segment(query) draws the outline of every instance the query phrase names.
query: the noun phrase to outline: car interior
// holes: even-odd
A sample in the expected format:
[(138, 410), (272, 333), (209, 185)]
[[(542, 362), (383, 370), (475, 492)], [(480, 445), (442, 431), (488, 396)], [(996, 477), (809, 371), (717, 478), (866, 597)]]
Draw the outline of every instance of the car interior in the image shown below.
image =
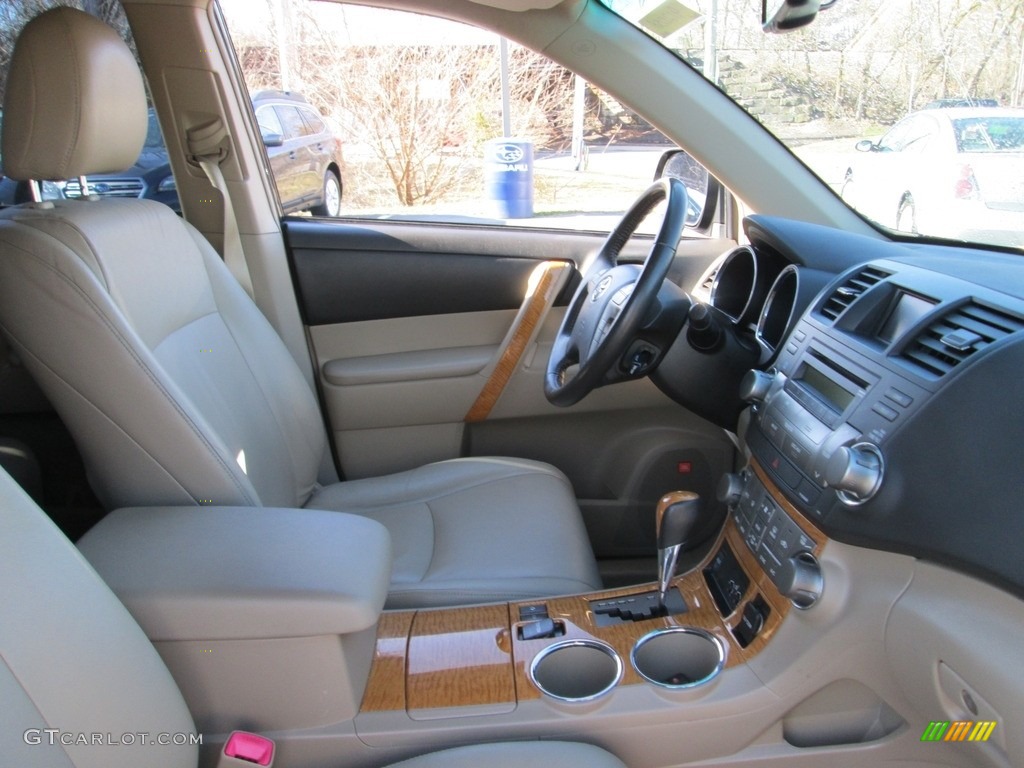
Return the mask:
[[(11, 55), (3, 106), (3, 174), (29, 186), (33, 199), (0, 209), (0, 327), (3, 331), (0, 434), (0, 679), (3, 750), (15, 766), (520, 766), (1005, 766), (1024, 765), (1024, 580), (1022, 495), (1024, 283), (1019, 250), (894, 234), (865, 220), (723, 92), (637, 27), (595, 0), (396, 0), (385, 4), (470, 23), (541, 52), (627, 101), (714, 176), (697, 225), (685, 182), (662, 171), (608, 232), (284, 214), (254, 111), (218, 0), (122, 0), (138, 56), (102, 18), (61, 5), (26, 24)], [(137, 160), (153, 105), (160, 120), (182, 213), (150, 200), (94, 196), (43, 200), (38, 184), (120, 171)], [(42, 435), (67, 472), (59, 505), (43, 488), (55, 479), (31, 456)], [(815, 14), (789, 0), (764, 27), (809, 23)]]

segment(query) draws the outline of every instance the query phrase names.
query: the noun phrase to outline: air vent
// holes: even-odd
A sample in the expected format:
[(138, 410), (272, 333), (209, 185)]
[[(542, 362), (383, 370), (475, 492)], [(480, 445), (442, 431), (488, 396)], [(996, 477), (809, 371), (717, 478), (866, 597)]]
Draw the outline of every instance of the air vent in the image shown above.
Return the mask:
[(862, 294), (868, 289), (890, 275), (892, 273), (882, 270), (868, 267), (847, 280), (829, 296), (822, 307), (821, 312), (824, 316), (834, 321)]
[(710, 295), (710, 292), (718, 273), (718, 269), (716, 268), (709, 272), (701, 284), (700, 289)]
[(990, 344), (1024, 329), (1024, 320), (1004, 312), (974, 303), (970, 303), (954, 310), (935, 321), (910, 342), (901, 356), (931, 374), (942, 377), (973, 354), (984, 349)]
[(701, 281), (694, 289), (693, 294), (695, 299), (704, 303), (710, 303), (710, 297), (712, 288), (721, 266), (721, 264), (716, 265), (706, 273)]

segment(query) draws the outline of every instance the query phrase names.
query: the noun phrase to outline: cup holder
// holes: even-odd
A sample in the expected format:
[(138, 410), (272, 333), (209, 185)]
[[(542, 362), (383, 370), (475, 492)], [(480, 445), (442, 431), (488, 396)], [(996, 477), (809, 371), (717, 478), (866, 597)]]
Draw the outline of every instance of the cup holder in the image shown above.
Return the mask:
[(696, 687), (712, 680), (723, 667), (725, 655), (721, 641), (711, 634), (700, 629), (683, 627), (657, 630), (641, 638), (632, 649), (631, 658), (633, 666), (642, 677), (653, 684), (667, 689), (678, 690)]
[(623, 668), (622, 661), (613, 648), (604, 643), (591, 640), (567, 640), (549, 646), (537, 655), (530, 666), (529, 675), (534, 684), (546, 695), (557, 700), (567, 702), (590, 702), (609, 692), (621, 679)]

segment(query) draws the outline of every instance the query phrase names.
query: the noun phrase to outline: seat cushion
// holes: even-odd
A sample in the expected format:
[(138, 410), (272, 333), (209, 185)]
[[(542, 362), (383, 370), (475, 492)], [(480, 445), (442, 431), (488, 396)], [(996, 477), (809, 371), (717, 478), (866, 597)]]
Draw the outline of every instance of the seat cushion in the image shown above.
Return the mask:
[(476, 745), (456, 748), (428, 754), (395, 764), (391, 768), (496, 768), (522, 768), (526, 766), (543, 766), (547, 768), (625, 768), (624, 764), (613, 755), (595, 746), (579, 743), (534, 741)]
[(550, 465), (526, 460), (502, 458), (468, 458), (441, 462), (384, 477), (350, 481), (328, 486), (315, 493), (306, 507), (348, 512), (369, 517), (385, 525), (391, 534), (394, 562), (387, 609), (445, 606), (530, 598), (593, 591), (601, 586), (596, 564), (570, 483), (564, 475)]

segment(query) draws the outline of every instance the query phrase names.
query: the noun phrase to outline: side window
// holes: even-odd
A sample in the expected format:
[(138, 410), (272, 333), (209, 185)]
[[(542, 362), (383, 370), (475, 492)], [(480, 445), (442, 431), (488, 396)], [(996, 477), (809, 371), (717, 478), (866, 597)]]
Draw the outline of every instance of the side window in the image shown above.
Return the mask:
[(327, 132), (327, 128), (323, 121), (319, 116), (309, 109), (299, 109), (312, 134), (318, 134)]
[(298, 138), (308, 134), (309, 130), (303, 120), (297, 108), (289, 106), (274, 106), (273, 110), (277, 115), (283, 128), (283, 134), (286, 140)]
[(919, 153), (925, 150), (930, 142), (936, 127), (933, 120), (925, 116), (920, 116), (908, 122), (910, 126), (905, 139), (901, 150), (910, 153)]
[(898, 124), (883, 136), (878, 145), (882, 151), (901, 151), (906, 141), (910, 127), (909, 121), (905, 121)]
[[(318, 136), (323, 130), (336, 137), (342, 216), (480, 223), (609, 231), (639, 194), (652, 183), (662, 155), (674, 146), (649, 124), (612, 97), (542, 55), (471, 26), (411, 13), (335, 3), (280, 0), (286, 23), (276, 25), (268, 5), (226, 0), (223, 5), (249, 91), (286, 91), (309, 104), (298, 107)], [(309, 173), (312, 195), (327, 176)], [(287, 137), (294, 122), (277, 106)], [(502, 91), (502, 69), (508, 70), (508, 88)], [(697, 193), (691, 206), (703, 206), (704, 195)], [(283, 40), (273, 33), (278, 26), (289, 31)]]
[(275, 134), (284, 137), (284, 129), (278, 116), (273, 107), (267, 106), (256, 109), (256, 116), (258, 125), (262, 135), (266, 136)]

